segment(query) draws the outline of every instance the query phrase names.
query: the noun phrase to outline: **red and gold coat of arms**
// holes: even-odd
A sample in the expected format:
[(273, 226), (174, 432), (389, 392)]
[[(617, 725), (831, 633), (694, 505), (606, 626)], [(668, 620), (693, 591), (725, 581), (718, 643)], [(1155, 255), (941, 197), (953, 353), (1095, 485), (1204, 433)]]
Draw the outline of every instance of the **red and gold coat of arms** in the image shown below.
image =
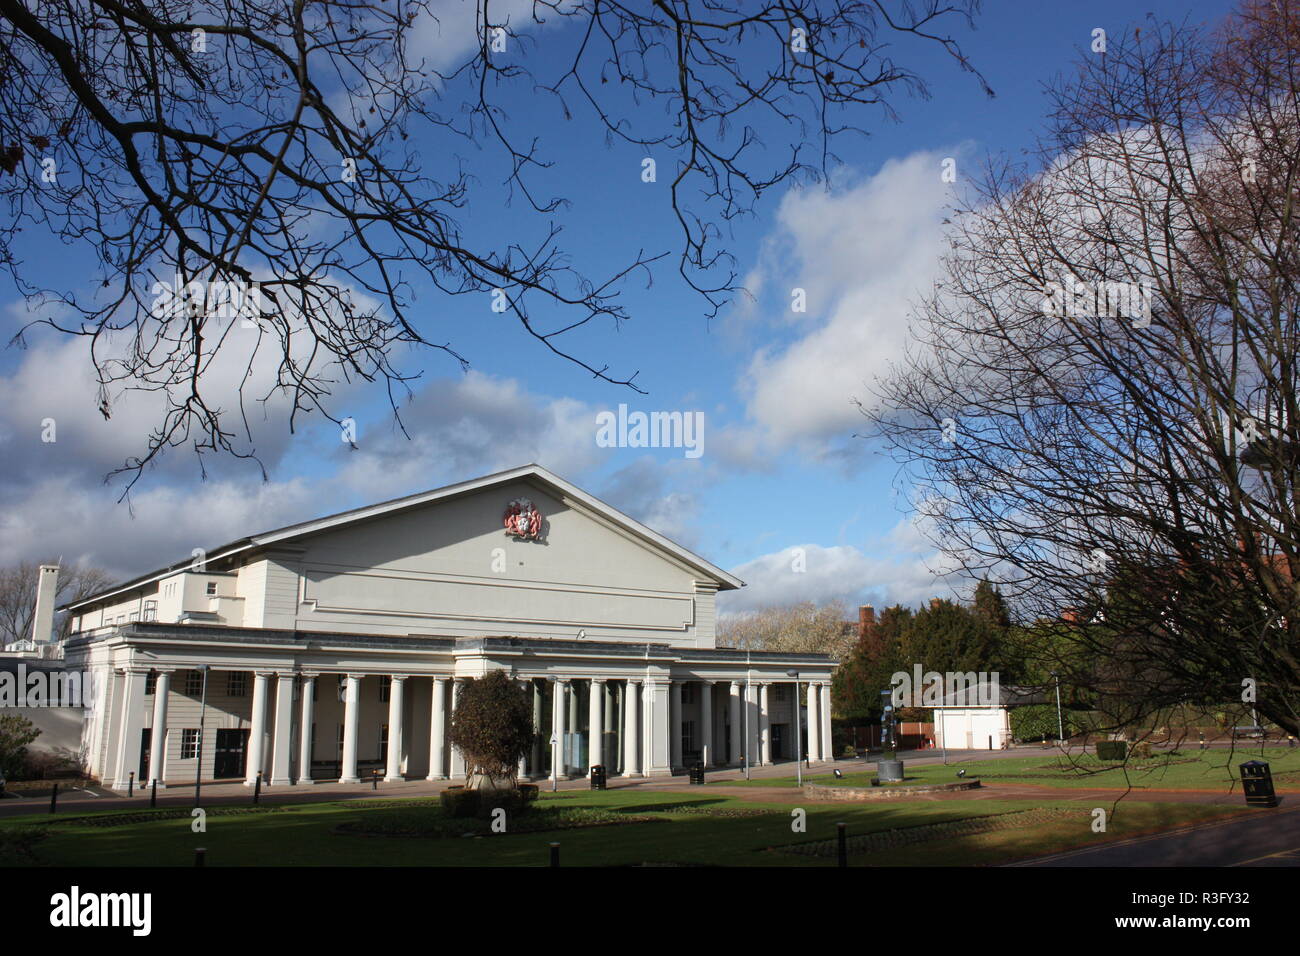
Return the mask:
[(504, 518), (504, 526), (507, 534), (520, 538), (536, 540), (540, 537), (543, 519), (541, 514), (528, 498), (520, 498), (511, 501), (506, 510)]

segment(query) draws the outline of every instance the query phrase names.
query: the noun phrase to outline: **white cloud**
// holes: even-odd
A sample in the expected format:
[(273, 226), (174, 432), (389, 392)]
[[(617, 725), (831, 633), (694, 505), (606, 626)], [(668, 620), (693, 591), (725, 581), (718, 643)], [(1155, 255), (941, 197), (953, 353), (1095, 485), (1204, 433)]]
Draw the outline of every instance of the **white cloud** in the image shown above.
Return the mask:
[(896, 605), (919, 606), (936, 596), (951, 596), (962, 583), (952, 572), (952, 565), (937, 552), (912, 521), (904, 520), (867, 550), (850, 545), (824, 546), (809, 543), (785, 548), (729, 569), (748, 584), (738, 592), (725, 592), (719, 596), (719, 610), (723, 613), (737, 613), (769, 606), (779, 606), (809, 601), (820, 604), (839, 599), (850, 605), (870, 603), (880, 607)]
[[(794, 341), (757, 350), (737, 388), (747, 397), (748, 416), (772, 444), (823, 447), (828, 439), (847, 437), (864, 423), (851, 398), (869, 399), (869, 386), (905, 349), (910, 308), (937, 278), (943, 243), (943, 212), (951, 200), (950, 188), (940, 181), (942, 154), (923, 152), (885, 164), (879, 172), (851, 188), (829, 191), (819, 188), (796, 189), (785, 196), (778, 212), (778, 231), (767, 240), (759, 271), (750, 280), (773, 291), (779, 323), (794, 330)], [(809, 298), (807, 314), (791, 313), (789, 290), (802, 287)]]

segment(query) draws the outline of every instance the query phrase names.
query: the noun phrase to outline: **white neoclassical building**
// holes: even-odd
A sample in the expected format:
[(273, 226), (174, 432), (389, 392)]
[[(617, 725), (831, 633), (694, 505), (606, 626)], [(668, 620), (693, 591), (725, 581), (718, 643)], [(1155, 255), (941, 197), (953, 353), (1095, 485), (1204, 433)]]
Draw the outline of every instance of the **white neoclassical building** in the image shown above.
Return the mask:
[[(239, 539), (68, 606), (73, 632), (65, 644), (65, 666), (91, 674), (98, 692), (86, 709), (83, 745), (90, 771), (117, 789), (157, 778), (160, 785), (234, 779), (282, 784), (331, 780), (351, 782), (378, 771), (387, 780), (457, 778), (464, 762), (445, 739), (448, 720), (463, 682), (498, 668), (531, 688), (537, 736), (521, 770), (530, 777), (583, 775), (598, 764), (611, 776), (666, 775), (699, 762), (714, 768), (794, 759), (797, 725), (810, 760), (831, 760), (830, 683), (833, 661), (822, 655), (751, 652), (716, 647), (715, 593), (744, 586), (741, 581), (537, 465), (529, 466)], [(800, 709), (798, 686), (807, 688), (807, 710)]]

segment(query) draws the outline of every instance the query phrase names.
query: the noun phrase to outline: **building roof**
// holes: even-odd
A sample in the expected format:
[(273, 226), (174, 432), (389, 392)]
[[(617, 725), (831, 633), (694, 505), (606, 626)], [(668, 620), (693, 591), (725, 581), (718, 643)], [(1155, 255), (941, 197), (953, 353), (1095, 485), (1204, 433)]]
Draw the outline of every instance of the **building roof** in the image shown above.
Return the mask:
[[(238, 539), (208, 552), (207, 562), (216, 562), (243, 552), (276, 545), (283, 545), (314, 534), (522, 479), (531, 479), (549, 487), (561, 497), (578, 503), (643, 541), (669, 554), (718, 584), (721, 591), (744, 587), (744, 582), (537, 464), (531, 463), (508, 470), (426, 491), (317, 518)], [(192, 557), (135, 578), (59, 608), (73, 611), (180, 571), (192, 563)]]

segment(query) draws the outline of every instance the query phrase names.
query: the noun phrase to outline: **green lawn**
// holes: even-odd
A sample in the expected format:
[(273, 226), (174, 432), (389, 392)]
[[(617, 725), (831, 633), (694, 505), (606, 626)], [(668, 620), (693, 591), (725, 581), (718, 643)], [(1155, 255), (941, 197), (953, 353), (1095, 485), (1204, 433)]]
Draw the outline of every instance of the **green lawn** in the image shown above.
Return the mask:
[[(1090, 754), (1068, 758), (1046, 751), (1040, 756), (991, 760), (966, 760), (924, 765), (904, 760), (907, 783), (936, 783), (956, 781), (958, 768), (987, 782), (1036, 784), (1063, 788), (1164, 789), (1212, 790), (1228, 792), (1234, 783), (1238, 794), (1237, 765), (1259, 757), (1258, 748), (1254, 751), (1182, 751), (1172, 756), (1158, 752), (1151, 758), (1131, 758), (1126, 766), (1097, 760)], [(1269, 748), (1262, 759), (1269, 763), (1278, 791), (1300, 791), (1300, 750)], [(840, 780), (829, 774), (804, 775), (804, 781), (823, 785), (868, 786), (875, 771), (848, 772)], [(789, 787), (797, 785), (795, 776), (744, 781), (719, 781), (718, 786)], [(847, 762), (844, 768), (863, 765), (859, 762)]]
[[(843, 821), (859, 842), (850, 862), (961, 864), (999, 862), (1214, 817), (1235, 810), (1191, 805), (1133, 804), (1122, 807), (1104, 837), (1090, 833), (1088, 808), (1073, 805), (1045, 811), (1043, 801), (963, 800), (807, 806), (807, 832), (791, 832), (791, 804), (758, 804), (712, 790), (686, 794), (577, 791), (543, 795), (537, 804), (565, 819), (594, 813), (603, 821), (633, 814), (640, 822), (535, 832), (477, 836), (362, 835), (337, 829), (342, 825), (401, 833), (425, 815), (434, 822), (442, 814), (434, 799), (304, 804), (252, 812), (211, 812), (205, 834), (192, 834), (188, 814), (138, 819), (108, 812), (50, 824), (47, 816), (0, 820), (0, 861), (13, 866), (32, 862), (12, 849), (16, 834), (45, 832), (32, 846), (36, 865), (192, 865), (195, 847), (206, 847), (208, 865), (546, 865), (551, 840), (560, 842), (563, 865), (634, 865), (639, 864), (833, 866), (835, 823)], [(823, 855), (792, 852), (788, 847), (821, 842)]]

